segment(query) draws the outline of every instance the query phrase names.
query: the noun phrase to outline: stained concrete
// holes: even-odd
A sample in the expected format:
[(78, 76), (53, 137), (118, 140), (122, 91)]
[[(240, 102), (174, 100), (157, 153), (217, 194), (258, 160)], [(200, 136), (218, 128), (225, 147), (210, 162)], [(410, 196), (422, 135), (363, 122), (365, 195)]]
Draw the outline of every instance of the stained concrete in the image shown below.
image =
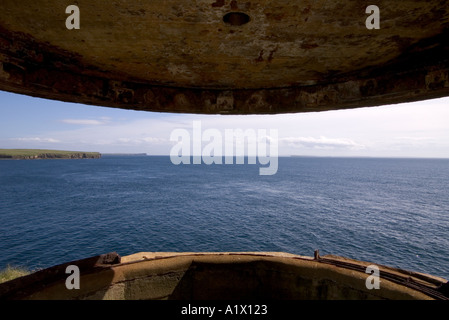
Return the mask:
[[(449, 8), (447, 1), (381, 0), (370, 3), (359, 1), (300, 0), (213, 0), (117, 1), (3, 0), (0, 14), (0, 89), (34, 96), (106, 106), (149, 111), (234, 114), (305, 112), (371, 106), (449, 96)], [(76, 3), (80, 10), (80, 30), (66, 29), (66, 6)], [(365, 11), (369, 4), (376, 4), (380, 10), (380, 29), (368, 30), (364, 24), (369, 15)], [(249, 18), (242, 23), (231, 23), (225, 16), (230, 13), (237, 13)]]
[[(38, 272), (0, 285), (0, 299), (15, 299), (49, 300), (53, 299), (122, 300), (234, 300), (238, 299), (315, 300), (371, 300), (386, 299), (399, 300), (410, 299), (414, 300), (449, 299), (439, 289), (447, 280), (379, 265), (380, 284), (378, 289), (367, 289), (366, 282), (369, 275), (365, 271), (370, 263), (332, 256), (316, 257), (315, 258), (279, 252), (195, 252), (186, 253), (166, 252), (142, 252), (125, 257), (110, 254), (73, 262), (43, 270)], [(67, 265), (78, 265), (81, 271), (79, 290), (68, 290), (65, 283), (68, 276), (65, 271)]]

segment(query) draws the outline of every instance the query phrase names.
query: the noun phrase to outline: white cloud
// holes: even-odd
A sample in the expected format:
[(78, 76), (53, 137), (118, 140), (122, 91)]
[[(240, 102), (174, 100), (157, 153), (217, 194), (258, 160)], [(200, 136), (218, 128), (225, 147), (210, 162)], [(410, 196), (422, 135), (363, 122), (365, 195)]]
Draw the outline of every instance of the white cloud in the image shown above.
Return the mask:
[[(145, 144), (157, 144), (169, 142), (168, 141), (167, 139), (151, 137), (135, 138), (137, 137), (121, 137), (123, 138), (118, 138), (116, 141), (119, 143), (132, 144), (136, 145)], [(111, 141), (112, 144), (115, 141)]]
[(50, 138), (31, 137), (30, 137), (25, 137), (27, 138), (12, 138), (11, 140), (19, 141), (24, 142), (38, 142), (55, 143), (59, 143), (60, 141), (56, 139)]
[(106, 121), (108, 121), (107, 117), (102, 117), (102, 119), (103, 121), (88, 119), (65, 119), (61, 120), (61, 122), (69, 124), (82, 125), (102, 125), (106, 123)]
[(410, 136), (403, 136), (401, 137), (396, 137), (393, 139), (397, 141), (412, 142), (434, 142), (435, 140), (435, 138), (431, 137), (422, 137), (418, 136), (414, 137)]
[(160, 138), (148, 137), (144, 137), (146, 138), (142, 138), (141, 141), (148, 143), (164, 143), (168, 141), (167, 139)]
[(224, 135), (226, 129), (253, 129), (257, 132), (264, 128), (269, 136), (269, 129), (278, 130), (279, 155), (302, 154), (324, 156), (422, 156), (449, 157), (449, 129), (447, 120), (449, 116), (448, 100), (439, 100), (425, 101), (418, 104), (408, 104), (334, 111), (291, 114), (267, 115), (226, 115), (161, 114), (130, 111), (126, 118), (115, 116), (112, 109), (101, 109), (105, 114), (92, 115), (80, 113), (76, 116), (67, 115), (57, 118), (67, 126), (50, 131), (46, 127), (42, 130), (12, 135), (8, 132), (9, 137), (20, 136), (28, 136), (40, 138), (20, 138), (24, 145), (44, 145), (46, 141), (51, 147), (58, 141), (64, 149), (79, 149), (106, 152), (145, 152), (149, 154), (168, 154), (173, 144), (169, 139), (172, 131), (181, 128), (188, 130), (191, 135), (193, 131), (193, 121), (201, 121), (201, 130), (216, 129)]
[(320, 138), (306, 137), (287, 137), (279, 139), (281, 143), (282, 142), (290, 146), (295, 147), (302, 147), (316, 149), (364, 149), (365, 146), (357, 143), (352, 140), (348, 139), (341, 139), (329, 138), (321, 136)]

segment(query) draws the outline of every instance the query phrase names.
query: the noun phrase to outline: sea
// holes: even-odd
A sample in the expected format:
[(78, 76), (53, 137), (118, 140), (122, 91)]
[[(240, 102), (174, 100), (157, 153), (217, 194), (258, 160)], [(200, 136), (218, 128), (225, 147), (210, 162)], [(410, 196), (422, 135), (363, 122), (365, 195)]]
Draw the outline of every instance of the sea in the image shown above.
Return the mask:
[(11, 266), (37, 270), (72, 261), (111, 252), (124, 256), (139, 252), (226, 252), (271, 251), (310, 256), (318, 249), (321, 256), (331, 254), (412, 271), (421, 272), (449, 279), (449, 159), (334, 158), (304, 157), (280, 157), (277, 174), (260, 176), (258, 164), (173, 164), (168, 156), (152, 156), (104, 155), (101, 159), (51, 160), (0, 160), (0, 269)]

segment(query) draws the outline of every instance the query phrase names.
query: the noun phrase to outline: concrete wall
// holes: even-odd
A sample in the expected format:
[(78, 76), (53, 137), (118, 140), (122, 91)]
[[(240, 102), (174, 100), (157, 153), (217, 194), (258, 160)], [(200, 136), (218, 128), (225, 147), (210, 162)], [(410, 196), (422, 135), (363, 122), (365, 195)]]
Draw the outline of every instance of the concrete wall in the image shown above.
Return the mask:
[[(369, 275), (364, 272), (368, 263), (347, 259), (345, 267), (337, 265), (344, 260), (321, 258), (317, 259), (280, 253), (161, 253), (145, 253), (123, 258), (121, 262), (89, 272), (88, 268), (81, 268), (80, 290), (68, 290), (65, 285), (66, 274), (61, 274), (60, 280), (42, 285), (46, 278), (40, 278), (41, 286), (29, 286), (28, 290), (16, 290), (14, 295), (7, 297), (13, 299), (19, 297), (25, 299), (127, 299), (135, 300), (146, 299), (175, 299), (179, 300), (214, 299), (287, 299), (291, 300), (310, 299), (326, 300), (331, 299), (345, 300), (350, 299), (362, 300), (369, 299), (433, 299), (428, 295), (396, 282), (388, 280), (387, 273), (409, 281), (414, 276), (398, 270), (380, 266), (380, 289), (367, 289), (365, 282)], [(441, 279), (424, 276), (416, 277), (414, 281), (434, 288), (443, 283)]]

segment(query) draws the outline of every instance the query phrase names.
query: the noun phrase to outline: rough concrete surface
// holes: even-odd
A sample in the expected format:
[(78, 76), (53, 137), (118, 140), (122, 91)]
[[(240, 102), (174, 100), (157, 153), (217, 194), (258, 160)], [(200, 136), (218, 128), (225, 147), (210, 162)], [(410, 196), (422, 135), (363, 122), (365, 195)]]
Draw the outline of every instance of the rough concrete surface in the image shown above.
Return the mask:
[[(236, 114), (305, 112), (388, 104), (440, 97), (449, 95), (449, 7), (446, 1), (380, 0), (369, 3), (365, 1), (293, 0), (202, 0), (112, 1), (60, 0), (24, 1), (3, 0), (0, 14), (0, 89), (53, 99), (105, 106), (151, 111)], [(80, 9), (80, 29), (67, 29), (65, 22), (69, 16), (65, 9), (75, 3)], [(380, 29), (368, 29), (364, 23), (370, 15), (365, 12), (370, 3), (379, 7)]]

